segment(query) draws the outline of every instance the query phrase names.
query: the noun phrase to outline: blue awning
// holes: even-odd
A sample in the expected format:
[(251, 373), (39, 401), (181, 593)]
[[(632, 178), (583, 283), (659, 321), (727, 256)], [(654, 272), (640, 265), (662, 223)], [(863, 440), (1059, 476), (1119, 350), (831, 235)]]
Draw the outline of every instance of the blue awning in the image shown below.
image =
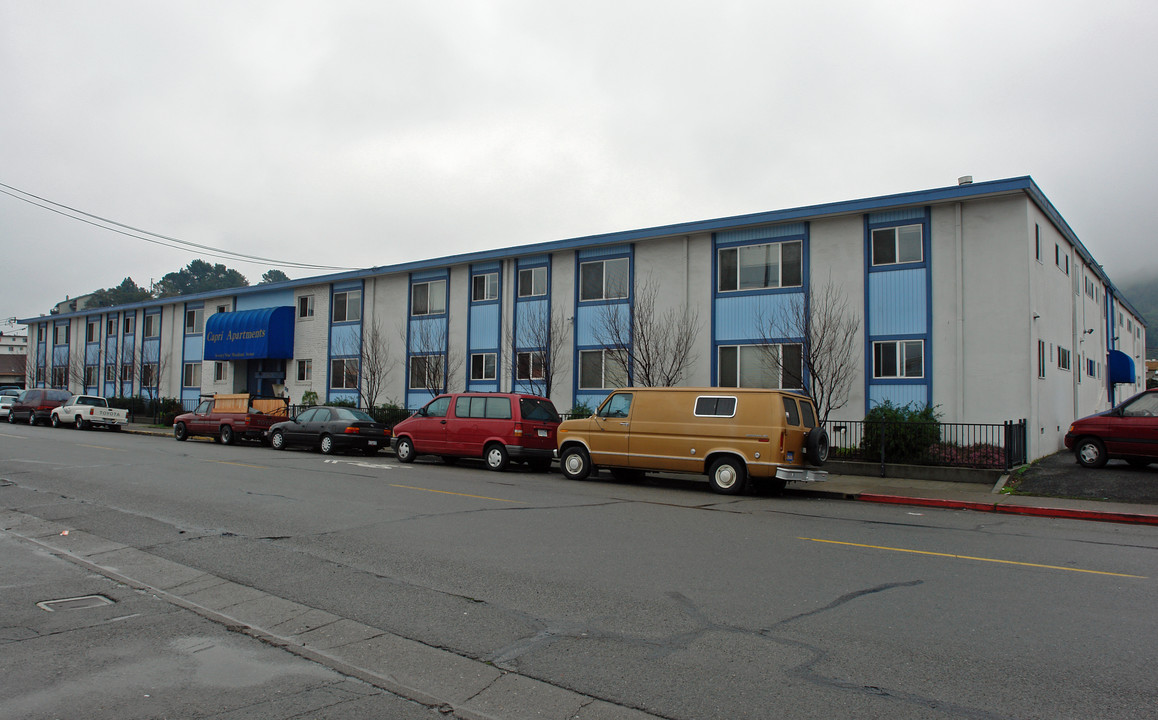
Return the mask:
[(212, 314), (206, 321), (204, 360), (276, 359), (283, 358), (288, 359), (293, 357), (294, 309), (291, 305), (251, 310)]
[(1108, 354), (1109, 379), (1111, 384), (1132, 384), (1136, 382), (1136, 375), (1134, 362), (1132, 358), (1124, 352), (1116, 350), (1111, 350)]

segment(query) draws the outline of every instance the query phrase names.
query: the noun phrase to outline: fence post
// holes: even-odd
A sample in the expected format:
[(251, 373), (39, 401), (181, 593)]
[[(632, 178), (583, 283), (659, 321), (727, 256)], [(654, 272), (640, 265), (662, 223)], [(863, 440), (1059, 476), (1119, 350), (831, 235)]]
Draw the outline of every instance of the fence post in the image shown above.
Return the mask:
[(1013, 425), (1012, 421), (1005, 420), (1003, 424), (1004, 430), (1004, 438), (1003, 442), (1004, 454), (1004, 469), (1007, 471), (1012, 468), (1013, 440)]

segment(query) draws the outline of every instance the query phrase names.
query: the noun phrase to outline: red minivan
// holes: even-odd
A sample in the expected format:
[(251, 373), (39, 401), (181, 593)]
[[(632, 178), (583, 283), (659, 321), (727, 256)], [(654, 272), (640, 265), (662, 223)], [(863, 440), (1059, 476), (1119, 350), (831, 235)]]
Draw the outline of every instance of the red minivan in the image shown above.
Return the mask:
[(399, 461), (409, 464), (419, 455), (437, 455), (450, 465), (462, 458), (483, 458), (490, 470), (503, 471), (511, 461), (524, 462), (533, 470), (545, 471), (550, 467), (556, 445), (556, 430), (561, 418), (548, 398), (531, 395), (503, 393), (451, 393), (438, 396), (407, 419), (394, 426), (391, 444)]

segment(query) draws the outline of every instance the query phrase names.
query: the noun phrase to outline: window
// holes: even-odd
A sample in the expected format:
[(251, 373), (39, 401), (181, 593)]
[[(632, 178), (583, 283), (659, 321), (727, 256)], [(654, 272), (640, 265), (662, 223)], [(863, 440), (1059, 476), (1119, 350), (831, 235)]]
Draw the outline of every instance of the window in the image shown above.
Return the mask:
[(786, 423), (790, 426), (800, 426), (799, 408), (795, 399), (790, 397), (782, 397), (784, 407), (786, 416)]
[(106, 321), (106, 337), (113, 337), (117, 334), (118, 322), (118, 318), (115, 316), (109, 316)]
[(798, 287), (802, 285), (802, 241), (794, 241), (719, 249), (718, 283), (720, 292), (788, 287)]
[(535, 268), (520, 269), (518, 276), (518, 298), (528, 297), (543, 296), (547, 293), (547, 267), (535, 267)]
[(519, 380), (540, 380), (544, 378), (544, 355), (540, 352), (518, 352), (516, 358), (516, 378)]
[(134, 376), (134, 369), (132, 363), (124, 363), (121, 367), (121, 381), (124, 383), (132, 383)]
[(615, 393), (610, 396), (599, 411), (599, 417), (606, 418), (625, 418), (629, 416), (633, 397), (633, 393)]
[(334, 389), (357, 389), (358, 385), (358, 358), (331, 359), (330, 387)]
[(185, 334), (198, 334), (202, 333), (204, 328), (203, 321), (203, 308), (196, 308), (194, 309), (187, 309), (185, 313)]
[(66, 388), (66, 368), (62, 367), (54, 367), (52, 370), (52, 388)]
[(98, 368), (95, 366), (86, 366), (84, 370), (84, 383), (86, 387), (96, 386), (98, 381)]
[(444, 396), (435, 399), (424, 408), (428, 417), (445, 417), (448, 411), (451, 398), (448, 396)]
[(94, 319), (89, 319), (86, 324), (86, 343), (99, 342), (99, 329), (100, 325), (98, 320)]
[(350, 291), (334, 293), (333, 297), (332, 320), (334, 323), (343, 322), (352, 322), (360, 320), (361, 300), (361, 290)]
[(141, 378), (141, 387), (155, 387), (157, 384), (157, 365), (153, 363), (147, 363), (142, 365)]
[(149, 338), (158, 337), (160, 330), (160, 315), (156, 313), (144, 315), (144, 337)]
[(455, 401), (455, 417), (463, 418), (512, 419), (512, 414), (511, 398), (505, 397), (459, 396)]
[(620, 258), (610, 260), (581, 263), (580, 268), (580, 301), (586, 301), (628, 298), (629, 258)]
[(44, 383), (45, 377), (45, 369), (42, 367), (37, 367), (35, 373), (35, 384), (41, 387)]
[(872, 230), (872, 266), (886, 265), (923, 262), (923, 229), (921, 225), (911, 225), (899, 227)]
[(201, 362), (185, 363), (183, 370), (183, 387), (201, 387)]
[(298, 309), (297, 316), (300, 320), (314, 317), (314, 295), (305, 295), (297, 298), (297, 305)]
[(59, 345), (69, 344), (69, 335), (70, 325), (68, 324), (54, 325), (54, 344)]
[(446, 310), (446, 280), (441, 280), (417, 283), (412, 286), (412, 315), (418, 316), (444, 314)]
[(218, 361), (214, 363), (214, 382), (222, 382), (226, 380), (227, 374), (227, 363)]
[(1046, 360), (1045, 345), (1044, 341), (1038, 340), (1038, 378), (1045, 378), (1046, 368)]
[(471, 355), (471, 380), (492, 380), (496, 379), (496, 365), (497, 353), (479, 353)]
[(897, 341), (873, 342), (874, 378), (920, 378), (924, 376), (923, 369), (923, 340)]
[(417, 389), (426, 390), (442, 387), (443, 375), (443, 357), (439, 355), (424, 355), (410, 357), (410, 389)]
[(1055, 243), (1055, 263), (1060, 269), (1061, 263), (1060, 244)]
[(478, 302), (496, 300), (498, 297), (499, 277), (497, 272), (474, 275), (472, 279), (472, 301)]
[(1070, 258), (1068, 253), (1067, 253), (1064, 260), (1064, 271), (1067, 276), (1070, 274)]
[(46, 327), (45, 325), (37, 325), (37, 342), (45, 342)]
[(803, 367), (802, 344), (785, 344), (781, 345), (757, 345), (721, 346), (718, 350), (718, 369), (719, 385), (723, 387), (738, 387), (803, 389)]
[(1042, 259), (1042, 253), (1041, 232), (1039, 224), (1035, 224), (1035, 259), (1040, 263)]
[(297, 381), (302, 382), (312, 381), (312, 359), (297, 360)]
[(111, 383), (116, 381), (117, 377), (116, 364), (109, 364), (105, 365), (104, 380)]
[(123, 334), (129, 335), (134, 333), (135, 325), (135, 315), (127, 315), (124, 317), (123, 330)]
[(220, 314), (221, 313), (225, 313), (230, 311), (228, 305), (217, 305), (216, 308), (216, 313)]
[(696, 399), (694, 411), (694, 416), (707, 417), (735, 417), (736, 397), (728, 396), (701, 396)]
[(1069, 371), (1071, 368), (1071, 358), (1069, 349), (1058, 347), (1058, 365), (1059, 369)]
[(1092, 378), (1096, 376), (1096, 362), (1092, 359), (1086, 359), (1086, 375)]
[(579, 388), (584, 389), (606, 389), (623, 387), (627, 386), (627, 379), (623, 363), (616, 358), (614, 350), (589, 350), (579, 352), (580, 369), (579, 374)]

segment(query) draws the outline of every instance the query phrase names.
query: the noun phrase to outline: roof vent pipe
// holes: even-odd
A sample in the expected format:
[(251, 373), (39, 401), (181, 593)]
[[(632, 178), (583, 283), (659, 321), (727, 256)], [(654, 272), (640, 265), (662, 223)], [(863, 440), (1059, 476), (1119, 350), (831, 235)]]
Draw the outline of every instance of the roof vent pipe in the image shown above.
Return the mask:
[(966, 175), (958, 178), (958, 185), (967, 185), (972, 184), (974, 178), (970, 175)]

